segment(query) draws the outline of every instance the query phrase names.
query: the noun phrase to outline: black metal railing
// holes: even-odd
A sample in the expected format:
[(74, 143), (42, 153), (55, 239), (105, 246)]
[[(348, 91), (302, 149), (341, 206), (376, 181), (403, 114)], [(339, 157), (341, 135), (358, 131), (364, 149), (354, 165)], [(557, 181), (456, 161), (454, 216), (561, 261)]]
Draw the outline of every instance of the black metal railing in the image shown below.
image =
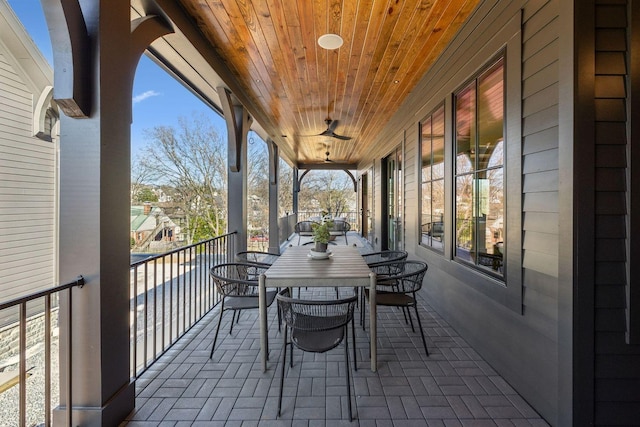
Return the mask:
[[(81, 287), (86, 283), (80, 275), (75, 281), (0, 304), (0, 318), (4, 319), (0, 332), (0, 405), (0, 424), (23, 426), (30, 425), (51, 426), (53, 407), (65, 412), (66, 425), (72, 425), (73, 392), (72, 363), (73, 287)], [(209, 268), (218, 263), (232, 261), (236, 252), (236, 233), (234, 232), (134, 262), (130, 265), (131, 289), (131, 375), (137, 378), (216, 305), (220, 300), (209, 274)], [(60, 307), (64, 309), (65, 322), (61, 323)], [(61, 391), (66, 405), (59, 405)], [(59, 369), (62, 362), (66, 369)], [(63, 379), (59, 373), (66, 372)]]
[[(359, 227), (358, 212), (354, 211), (347, 211), (333, 216), (340, 218), (345, 218), (350, 224), (352, 231), (359, 231)], [(299, 211), (297, 214), (297, 221), (312, 220), (316, 220), (323, 217), (323, 212), (319, 211)]]
[(280, 232), (279, 241), (279, 245), (283, 244), (283, 243), (289, 239), (294, 232), (295, 225), (297, 221), (297, 214), (290, 214), (283, 217), (278, 218), (279, 234)]
[[(73, 319), (72, 288), (84, 286), (84, 277), (79, 276), (76, 280), (56, 287), (38, 292), (0, 304), (0, 316), (5, 319), (14, 319), (2, 327), (3, 359), (0, 375), (0, 394), (4, 411), (1, 417), (3, 425), (16, 425), (20, 426), (33, 425), (50, 426), (52, 421), (52, 404), (59, 402), (60, 382), (64, 382), (66, 409), (58, 408), (65, 411), (67, 425), (71, 425), (72, 390), (71, 366), (72, 332)], [(65, 306), (67, 320), (64, 324), (64, 330), (60, 331), (60, 307), (59, 302), (61, 297), (66, 297), (67, 304)], [(65, 352), (66, 375), (64, 379), (59, 377), (59, 364), (62, 359), (56, 358), (61, 352)], [(57, 352), (51, 350), (60, 346), (59, 336), (66, 336), (64, 349)], [(32, 378), (27, 388), (27, 380), (30, 376)], [(30, 410), (26, 411), (28, 402)]]
[(131, 263), (131, 373), (133, 377), (138, 377), (219, 302), (220, 298), (210, 277), (209, 270), (214, 264), (233, 261), (236, 251), (236, 233), (234, 232)]

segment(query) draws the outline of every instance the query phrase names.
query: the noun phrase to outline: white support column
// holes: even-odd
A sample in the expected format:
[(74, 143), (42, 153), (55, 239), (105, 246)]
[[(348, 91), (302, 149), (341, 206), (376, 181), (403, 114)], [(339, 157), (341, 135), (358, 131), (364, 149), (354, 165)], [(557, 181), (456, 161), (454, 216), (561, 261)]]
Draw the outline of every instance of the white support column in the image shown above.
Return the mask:
[(228, 132), (228, 209), (227, 232), (237, 232), (237, 238), (236, 251), (246, 250), (247, 245), (247, 136), (252, 120), (245, 108), (234, 99), (230, 91), (223, 87), (218, 87), (217, 91), (221, 101)]
[(292, 188), (293, 193), (292, 204), (293, 204), (292, 208), (296, 215), (296, 222), (298, 221), (299, 199), (299, 170), (296, 166), (293, 169), (293, 190)]
[(269, 252), (279, 254), (280, 240), (280, 233), (278, 221), (279, 202), (278, 199), (279, 177), (279, 152), (278, 147), (272, 140), (268, 139), (267, 141), (269, 161)]
[[(54, 98), (64, 113), (61, 117), (60, 153), (59, 282), (67, 282), (82, 274), (86, 280), (86, 287), (74, 292), (71, 320), (65, 315), (69, 300), (61, 299), (60, 330), (65, 331), (65, 324), (73, 323), (73, 337), (60, 335), (61, 350), (72, 339), (71, 355), (61, 351), (60, 376), (60, 406), (54, 412), (54, 425), (68, 425), (66, 407), (72, 407), (72, 425), (95, 426), (117, 426), (135, 406), (135, 384), (130, 379), (130, 280), (129, 276), (130, 188), (130, 135), (132, 82), (139, 57), (150, 41), (171, 31), (161, 19), (153, 17), (131, 24), (129, 0), (41, 0), (52, 39), (54, 62)], [(71, 388), (66, 387), (67, 374), (72, 374)], [(67, 359), (72, 359), (71, 372), (67, 371)], [(71, 402), (66, 398), (70, 390)]]

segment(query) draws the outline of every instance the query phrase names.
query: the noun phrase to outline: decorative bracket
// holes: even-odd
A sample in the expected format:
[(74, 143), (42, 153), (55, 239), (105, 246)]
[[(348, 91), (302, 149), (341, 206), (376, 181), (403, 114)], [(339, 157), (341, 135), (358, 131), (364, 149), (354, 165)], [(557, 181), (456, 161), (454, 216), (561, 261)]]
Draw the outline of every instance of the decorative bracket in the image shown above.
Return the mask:
[(53, 53), (55, 70), (54, 81), (54, 99), (60, 108), (67, 116), (77, 118), (87, 118), (91, 114), (92, 92), (93, 80), (90, 75), (93, 55), (92, 48), (85, 20), (78, 0), (59, 0), (58, 2), (46, 1), (42, 2), (43, 11), (50, 31), (51, 42), (54, 47)]
[[(297, 182), (297, 187), (296, 191), (298, 191), (299, 192), (301, 187), (302, 181), (307, 173), (308, 173), (312, 170), (318, 170), (321, 168), (316, 168), (312, 169), (306, 169), (303, 173), (299, 178)], [(341, 170), (347, 174), (351, 179), (353, 183), (354, 187), (354, 192), (357, 192), (357, 181), (351, 172), (347, 169), (339, 169)]]
[(268, 152), (269, 168), (269, 173), (270, 185), (275, 185), (278, 183), (279, 167), (279, 151), (278, 147), (273, 140), (269, 139), (267, 141)]
[(246, 144), (246, 136), (253, 120), (249, 115), (241, 104), (234, 104), (232, 98), (231, 93), (226, 87), (218, 87), (217, 90), (227, 126), (228, 134), (228, 167), (233, 172), (239, 172), (241, 169), (241, 156), (243, 144)]

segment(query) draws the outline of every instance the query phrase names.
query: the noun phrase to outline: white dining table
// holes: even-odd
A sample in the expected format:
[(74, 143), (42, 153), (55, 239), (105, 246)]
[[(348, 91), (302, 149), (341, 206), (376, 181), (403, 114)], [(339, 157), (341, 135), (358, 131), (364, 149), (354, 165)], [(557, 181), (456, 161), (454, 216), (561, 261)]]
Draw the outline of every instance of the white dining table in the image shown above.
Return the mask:
[(268, 346), (266, 288), (305, 287), (369, 287), (370, 291), (370, 349), (371, 369), (374, 373), (377, 369), (377, 347), (376, 338), (377, 334), (376, 311), (376, 275), (367, 265), (364, 259), (355, 247), (343, 246), (332, 246), (330, 250), (331, 254), (327, 259), (314, 259), (310, 257), (310, 247), (306, 246), (288, 247), (266, 272), (259, 277), (259, 303), (261, 350), (263, 371), (267, 370)]

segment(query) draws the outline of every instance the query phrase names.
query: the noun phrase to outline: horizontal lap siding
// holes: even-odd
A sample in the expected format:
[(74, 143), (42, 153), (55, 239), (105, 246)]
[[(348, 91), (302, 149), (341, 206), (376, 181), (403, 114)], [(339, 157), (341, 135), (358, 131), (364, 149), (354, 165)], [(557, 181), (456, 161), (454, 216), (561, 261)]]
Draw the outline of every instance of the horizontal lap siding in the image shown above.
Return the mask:
[(628, 76), (626, 61), (627, 55), (627, 2), (596, 1), (596, 18), (595, 130), (595, 302), (595, 420), (597, 425), (636, 425), (640, 416), (640, 348), (636, 345), (627, 345), (625, 341), (627, 300), (626, 296), (627, 276), (627, 219), (627, 131), (626, 87)]
[[(558, 106), (559, 102), (558, 43), (558, 15), (559, 1), (550, 1), (539, 8), (523, 25), (523, 63), (522, 67), (523, 107), (522, 148), (523, 200), (523, 302), (525, 315), (536, 315), (540, 319), (531, 326), (552, 341), (557, 343), (557, 290), (559, 237), (558, 216), (559, 207), (558, 196)], [(544, 278), (545, 287), (539, 285), (539, 279)]]
[(0, 51), (0, 259), (0, 301), (6, 301), (45, 288), (55, 285), (55, 183), (55, 147), (53, 143), (40, 140), (32, 136), (32, 101), (39, 95), (30, 93), (23, 81), (23, 77), (17, 73), (6, 54)]
[[(530, 404), (552, 423), (558, 419), (558, 332), (559, 186), (559, 69), (558, 65), (560, 28), (558, 17), (560, 0), (502, 1), (481, 1), (476, 10), (426, 76), (417, 86), (377, 139), (370, 159), (365, 160), (365, 166), (387, 154), (396, 142), (398, 133), (404, 131), (406, 136), (405, 161), (405, 218), (407, 250), (414, 256), (425, 259), (430, 267), (425, 280), (424, 294), (437, 311), (443, 315)], [(418, 122), (446, 100), (447, 109), (451, 108), (451, 96), (507, 43), (507, 38), (496, 43), (500, 30), (522, 15), (521, 40), (521, 82), (522, 100), (521, 138), (507, 143), (520, 144), (522, 179), (522, 283), (511, 283), (506, 286), (523, 286), (523, 314), (500, 303), (500, 296), (493, 298), (502, 288), (482, 275), (445, 256), (418, 245), (419, 223), (419, 177)], [(381, 186), (376, 180), (376, 197)], [(453, 129), (448, 115), (447, 129)], [(520, 233), (520, 226), (508, 232)], [(455, 152), (449, 145), (447, 153)], [(452, 199), (448, 209), (454, 208)]]

